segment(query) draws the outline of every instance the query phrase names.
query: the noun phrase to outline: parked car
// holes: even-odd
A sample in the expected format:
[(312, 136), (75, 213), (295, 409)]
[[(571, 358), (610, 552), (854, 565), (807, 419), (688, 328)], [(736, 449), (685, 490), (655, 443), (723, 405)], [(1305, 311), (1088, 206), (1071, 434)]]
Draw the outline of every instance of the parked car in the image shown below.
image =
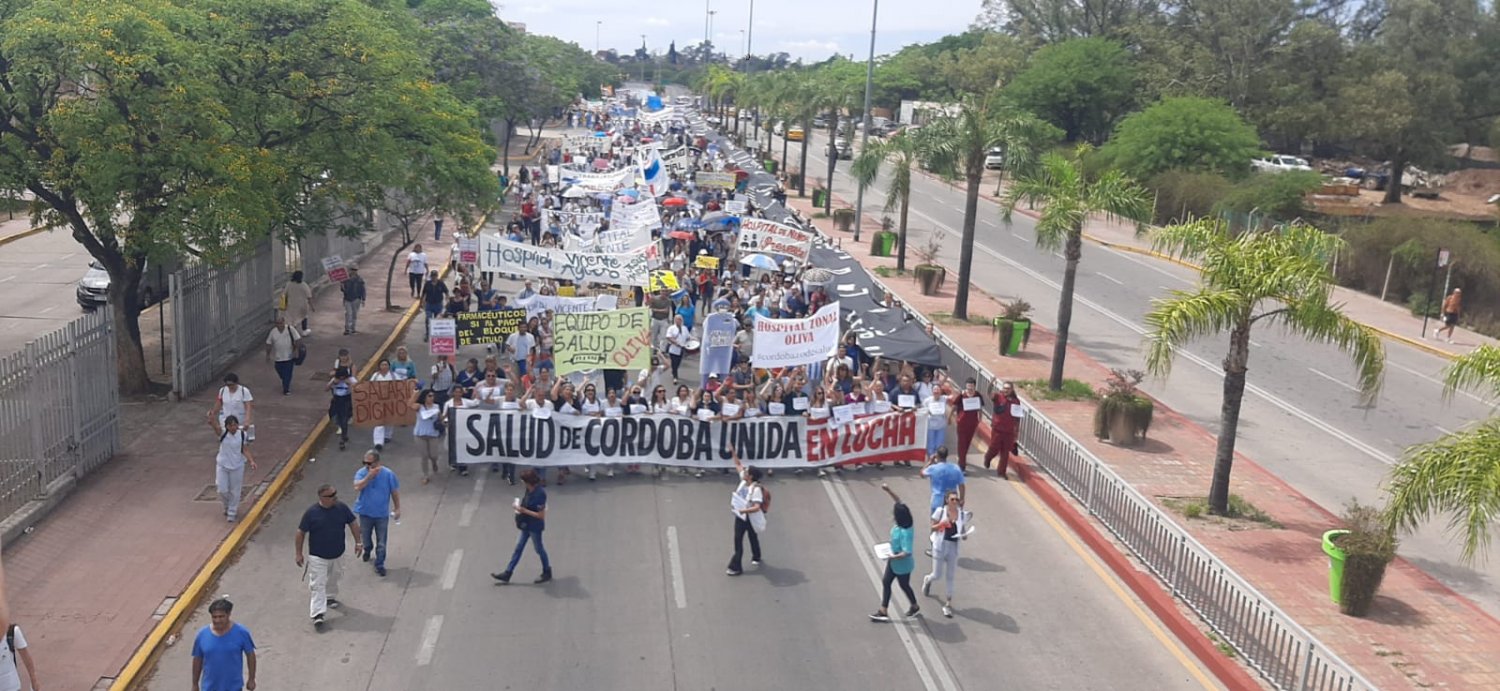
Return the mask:
[(998, 170), (1004, 168), (1004, 152), (1002, 148), (996, 147), (988, 150), (985, 157), (984, 164), (984, 168), (988, 170)]
[(785, 123), (781, 120), (777, 120), (774, 124), (772, 131), (775, 136), (784, 136), (786, 131)]
[(790, 141), (803, 141), (805, 133), (802, 127), (798, 126), (794, 126), (786, 131), (786, 139)]
[[(91, 310), (107, 304), (111, 280), (106, 270), (96, 261), (91, 261), (88, 269), (76, 286), (76, 299), (80, 307)], [(144, 269), (140, 286), (140, 306), (144, 308), (162, 300), (167, 296), (168, 291), (165, 281), (165, 275), (158, 276), (158, 273), (149, 262)]]
[(814, 117), (812, 121), (812, 127), (815, 129), (826, 129), (828, 126), (828, 122), (827, 117), (819, 115)]
[(830, 144), (829, 149), (830, 154), (836, 152), (838, 159), (848, 160), (852, 158), (852, 146), (849, 140), (842, 136), (834, 138)]
[(1308, 171), (1313, 170), (1306, 160), (1299, 157), (1287, 155), (1275, 155), (1254, 160), (1251, 165), (1254, 170), (1262, 172)]

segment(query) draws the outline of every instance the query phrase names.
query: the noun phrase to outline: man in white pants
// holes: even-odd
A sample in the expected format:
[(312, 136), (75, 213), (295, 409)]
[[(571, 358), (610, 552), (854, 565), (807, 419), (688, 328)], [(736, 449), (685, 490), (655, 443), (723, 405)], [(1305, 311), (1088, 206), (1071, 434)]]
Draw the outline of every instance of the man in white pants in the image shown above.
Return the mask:
[[(354, 539), (356, 558), (360, 555), (363, 547), (356, 516), (346, 505), (338, 501), (336, 490), (330, 483), (319, 486), (317, 503), (306, 510), (299, 524), (295, 539), (296, 565), (304, 568), (310, 591), (310, 617), (315, 627), (322, 628), (327, 608), (338, 608), (338, 580), (341, 570), (340, 559), (346, 549), (343, 533), (346, 528)], [(308, 542), (309, 554), (304, 560), (304, 542)]]

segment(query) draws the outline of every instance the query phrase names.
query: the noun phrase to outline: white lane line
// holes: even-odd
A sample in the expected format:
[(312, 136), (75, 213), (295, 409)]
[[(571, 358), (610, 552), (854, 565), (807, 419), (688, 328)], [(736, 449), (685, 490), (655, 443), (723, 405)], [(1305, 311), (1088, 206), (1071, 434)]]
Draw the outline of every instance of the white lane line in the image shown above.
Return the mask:
[(666, 533), (669, 553), (669, 563), (673, 585), (675, 605), (679, 609), (685, 609), (687, 605), (685, 590), (685, 582), (680, 554), (677, 532), (675, 526), (668, 526)]
[(471, 497), (462, 508), (459, 523), (459, 527), (469, 527), (478, 508), (487, 475), (481, 473), (476, 480)]
[(1021, 241), (1029, 241), (1029, 238), (1014, 232), (1011, 232), (1010, 235)]
[(1316, 375), (1354, 392), (1358, 393), (1359, 389), (1356, 387), (1346, 383), (1339, 379), (1333, 376), (1314, 368), (1309, 367), (1308, 370), (1309, 371)]
[(1174, 280), (1190, 285), (1194, 283), (1194, 280), (1177, 275), (1161, 267), (1132, 255), (1132, 254), (1111, 248), (1102, 248), (1107, 251), (1121, 258), (1152, 270)]
[(1251, 346), (1256, 347), (1263, 347), (1262, 344), (1252, 339), (1250, 339), (1249, 343), (1250, 341)]
[(442, 578), (442, 589), (446, 591), (451, 590), (455, 587), (461, 563), (465, 552), (461, 549), (456, 549), (449, 556), (445, 563)]
[(50, 265), (47, 263), (42, 263), (33, 267), (33, 270), (38, 270), (47, 268)]
[[(1387, 364), (1401, 370), (1441, 387), (1446, 387), (1444, 382), (1414, 369), (1389, 360), (1387, 360)], [(1455, 392), (1477, 402), (1488, 406), (1493, 404), (1489, 401), (1471, 392), (1464, 390), (1460, 390)]]
[[(836, 490), (833, 481), (825, 480), (820, 482), (828, 496), (863, 569), (876, 593), (882, 592), (881, 575), (877, 573), (865, 541), (857, 532), (849, 508), (845, 507)], [(937, 691), (940, 680), (944, 691), (956, 691), (958, 687), (943, 665), (937, 665), (935, 670), (929, 670), (927, 663), (917, 649), (912, 632), (908, 626), (900, 625), (894, 627), (925, 688), (929, 691)], [(934, 671), (939, 675), (940, 679), (934, 679)]]
[(1452, 435), (1453, 433), (1452, 431), (1446, 428), (1439, 425), (1432, 425), (1436, 430), (1445, 435)]
[(444, 615), (434, 615), (427, 620), (421, 644), (416, 655), (417, 666), (425, 666), (431, 663), (443, 623)]
[(39, 311), (41, 312), (38, 313), (43, 314), (48, 313), (54, 309), (54, 307), (49, 306)]
[[(1256, 385), (1247, 384), (1246, 390), (1295, 417), (1366, 454), (1388, 465), (1394, 465), (1396, 458), (1327, 423), (1284, 399)], [(1123, 327), (1143, 336), (1148, 333), (1145, 328), (1086, 298), (1075, 293), (1075, 302), (1082, 304)], [(1060, 284), (1032, 269), (995, 251), (987, 246), (976, 243), (976, 247), (993, 257), (1013, 267), (1054, 290), (1060, 290)], [(1185, 359), (1221, 378), (1223, 374), (1221, 367), (1180, 347), (1177, 352)], [(912, 208), (913, 213), (952, 233), (952, 228), (921, 211)]]
[(1104, 278), (1116, 284), (1121, 286), (1125, 285), (1123, 282), (1109, 275), (1102, 272), (1094, 272), (1099, 276)]
[(0, 283), (8, 282), (15, 279), (15, 275), (10, 275), (12, 276), (7, 276), (3, 278), (0, 278)]

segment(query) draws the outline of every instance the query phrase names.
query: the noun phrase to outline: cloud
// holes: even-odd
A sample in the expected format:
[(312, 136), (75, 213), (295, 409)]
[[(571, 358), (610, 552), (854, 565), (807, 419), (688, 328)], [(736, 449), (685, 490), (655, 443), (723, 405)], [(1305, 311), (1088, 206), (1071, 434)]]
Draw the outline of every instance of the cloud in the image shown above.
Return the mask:
[(643, 20), (643, 23), (648, 26), (665, 27), (670, 25), (670, 21), (666, 19), (658, 17), (649, 17)]
[(535, 15), (549, 14), (551, 11), (551, 7), (543, 2), (536, 4), (525, 4), (519, 5), (516, 9), (517, 12), (522, 14)]
[(777, 44), (778, 51), (786, 52), (793, 55), (802, 55), (817, 59), (825, 58), (839, 51), (839, 44), (835, 41), (826, 41), (813, 39), (798, 41), (782, 41)]

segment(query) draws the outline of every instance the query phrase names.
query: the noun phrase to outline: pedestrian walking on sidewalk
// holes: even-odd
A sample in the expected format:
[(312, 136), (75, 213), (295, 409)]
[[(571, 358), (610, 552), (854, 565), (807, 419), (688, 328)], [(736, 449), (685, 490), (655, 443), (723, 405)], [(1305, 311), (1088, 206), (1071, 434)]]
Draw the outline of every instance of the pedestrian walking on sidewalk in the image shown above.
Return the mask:
[(236, 373), (230, 372), (223, 377), (223, 384), (216, 397), (215, 405), (209, 412), (210, 419), (216, 419), (221, 427), (227, 417), (233, 416), (240, 420), (245, 427), (253, 425), (253, 405), (254, 398), (250, 390), (239, 383), (239, 379)]
[(366, 287), (365, 283), (358, 273), (358, 266), (350, 262), (347, 266), (348, 276), (341, 286), (345, 319), (344, 328), (344, 335), (356, 334), (358, 313), (366, 301)]
[(961, 499), (958, 492), (951, 492), (946, 495), (944, 504), (932, 513), (931, 536), (933, 563), (933, 571), (923, 579), (923, 594), (930, 597), (931, 585), (939, 579), (945, 580), (946, 596), (942, 609), (944, 617), (953, 617), (952, 602), (954, 594), (954, 582), (959, 552), (959, 539), (965, 532), (967, 519), (961, 505)]
[(328, 412), (328, 416), (337, 429), (339, 436), (339, 450), (344, 450), (347, 446), (350, 425), (353, 415), (352, 391), (357, 381), (348, 368), (340, 365), (335, 371), (326, 387), (331, 395)]
[(735, 516), (734, 551), (726, 571), (726, 575), (739, 576), (742, 572), (743, 541), (748, 534), (751, 550), (751, 566), (761, 566), (762, 554), (758, 536), (766, 527), (766, 494), (760, 483), (762, 471), (754, 466), (742, 466), (736, 450), (732, 456), (740, 482), (731, 499), (731, 509)]
[(514, 507), (516, 527), (520, 532), (519, 539), (505, 571), (491, 574), (499, 584), (508, 584), (523, 555), (528, 541), (532, 542), (542, 564), (542, 573), (533, 583), (540, 584), (553, 580), (550, 562), (543, 543), (547, 506), (547, 495), (540, 476), (535, 469), (527, 468), (520, 476), (526, 488), (525, 496), (516, 500)]
[(265, 341), (267, 360), (272, 361), (281, 382), (284, 395), (289, 395), (296, 361), (301, 347), (301, 335), (296, 328), (288, 325), (284, 315), (278, 315)]
[[(346, 530), (353, 537), (356, 557), (360, 555), (363, 545), (357, 518), (348, 506), (337, 500), (336, 488), (329, 484), (322, 484), (317, 491), (318, 501), (304, 512), (295, 536), (295, 564), (303, 568), (310, 592), (310, 606), (309, 615), (315, 627), (322, 627), (327, 609), (339, 607), (338, 594), (338, 580), (342, 569), (340, 560), (346, 548), (344, 534)], [(304, 542), (307, 546), (308, 557), (304, 559)]]
[(443, 450), (442, 439), (444, 433), (442, 411), (442, 406), (438, 403), (436, 391), (427, 388), (418, 394), (419, 408), (416, 423), (413, 428), (413, 434), (418, 443), (422, 475), (422, 484), (429, 484), (432, 475), (439, 471), (439, 456)]
[(209, 604), (211, 623), (198, 631), (192, 648), (193, 666), (192, 673), (193, 691), (236, 691), (240, 689), (256, 690), (257, 661), (255, 651), (256, 647), (250, 631), (231, 619), (233, 605), (227, 598), (220, 598)]
[(356, 471), (354, 478), (354, 488), (357, 493), (354, 509), (360, 523), (364, 552), (363, 557), (366, 562), (370, 561), (373, 553), (375, 572), (382, 577), (386, 576), (385, 562), (387, 550), (388, 525), (390, 520), (400, 518), (399, 481), (394, 471), (382, 465), (380, 451), (370, 450), (364, 456), (363, 467)]
[(976, 379), (968, 378), (962, 391), (954, 396), (950, 402), (957, 417), (958, 446), (957, 461), (960, 470), (967, 472), (967, 454), (978, 428), (983, 404), (983, 399), (977, 389)]
[(424, 278), (428, 275), (428, 258), (421, 244), (416, 244), (408, 255), (405, 266), (412, 298), (419, 298)]
[(247, 462), (251, 470), (255, 470), (257, 466), (250, 451), (246, 433), (235, 416), (230, 416), (225, 419), (222, 429), (216, 421), (211, 420), (210, 425), (218, 436), (219, 447), (216, 457), (216, 489), (224, 509), (224, 514), (228, 522), (236, 521), (238, 506), (241, 500), (245, 468)]
[(984, 456), (983, 463), (987, 470), (990, 466), (992, 459), (999, 458), (997, 473), (999, 477), (1007, 478), (1008, 464), (1012, 453), (1017, 443), (1020, 424), (1025, 412), (1012, 384), (1008, 383), (1001, 384), (999, 392), (992, 392), (993, 413), (991, 419), (991, 434), (990, 445)]
[(883, 482), (880, 487), (893, 499), (893, 524), (891, 529), (889, 546), (890, 556), (885, 559), (886, 565), (883, 577), (882, 601), (878, 610), (869, 616), (872, 621), (889, 622), (888, 608), (892, 595), (892, 583), (896, 582), (911, 603), (911, 607), (906, 613), (907, 618), (919, 616), (920, 606), (910, 583), (910, 576), (916, 566), (913, 553), (914, 523), (910, 508)]
[(1452, 337), (1462, 309), (1462, 298), (1461, 289), (1455, 287), (1450, 294), (1444, 298), (1441, 308), (1441, 318), (1444, 325), (1435, 332), (1434, 339), (1441, 338), (1443, 332), (1447, 331), (1447, 343), (1453, 343)]
[(283, 294), (281, 299), (283, 315), (288, 323), (295, 326), (305, 335), (308, 330), (308, 315), (315, 310), (313, 304), (313, 292), (309, 285), (304, 282), (304, 273), (300, 269), (292, 273), (289, 281), (283, 289)]
[(9, 624), (5, 629), (5, 645), (0, 648), (0, 691), (20, 691), (22, 687), (20, 665), (24, 664), (29, 682), (29, 687), (34, 691), (41, 688), (39, 683), (35, 664), (30, 652), (27, 641), (21, 628), (15, 624)]

